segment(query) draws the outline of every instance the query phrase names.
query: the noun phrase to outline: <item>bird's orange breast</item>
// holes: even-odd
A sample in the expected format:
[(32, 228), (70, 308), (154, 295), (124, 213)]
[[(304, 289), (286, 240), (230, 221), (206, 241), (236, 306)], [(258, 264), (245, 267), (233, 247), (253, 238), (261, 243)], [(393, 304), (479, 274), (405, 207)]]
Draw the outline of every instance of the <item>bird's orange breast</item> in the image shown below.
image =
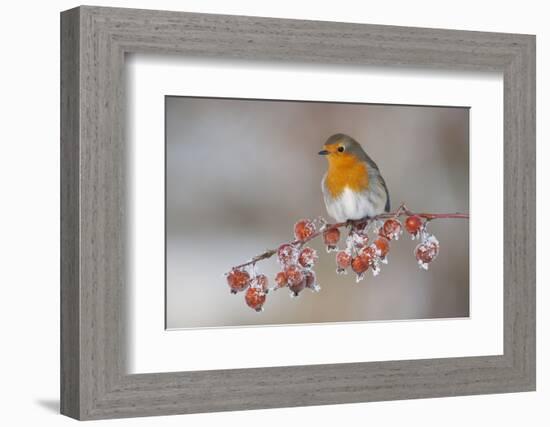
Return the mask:
[(342, 154), (335, 156), (329, 156), (328, 161), (328, 170), (325, 182), (326, 187), (333, 198), (340, 196), (347, 186), (353, 191), (363, 191), (368, 189), (369, 183), (367, 164), (358, 160), (354, 155), (348, 154)]

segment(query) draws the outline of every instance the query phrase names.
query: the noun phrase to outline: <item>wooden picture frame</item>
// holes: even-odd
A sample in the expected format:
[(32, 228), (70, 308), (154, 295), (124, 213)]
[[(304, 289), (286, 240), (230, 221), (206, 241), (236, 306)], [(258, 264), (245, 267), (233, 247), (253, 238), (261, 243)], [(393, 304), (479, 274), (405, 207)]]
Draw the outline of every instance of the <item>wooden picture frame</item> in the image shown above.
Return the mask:
[[(82, 6), (61, 13), (61, 413), (80, 420), (314, 405), (535, 390), (535, 36), (508, 34), (232, 16)], [(126, 53), (170, 53), (204, 57), (235, 58), (357, 65), (362, 64), (459, 70), (490, 70), (504, 73), (504, 260), (503, 355), (489, 356), (187, 372), (143, 374), (126, 374), (125, 276), (125, 231), (124, 58)]]

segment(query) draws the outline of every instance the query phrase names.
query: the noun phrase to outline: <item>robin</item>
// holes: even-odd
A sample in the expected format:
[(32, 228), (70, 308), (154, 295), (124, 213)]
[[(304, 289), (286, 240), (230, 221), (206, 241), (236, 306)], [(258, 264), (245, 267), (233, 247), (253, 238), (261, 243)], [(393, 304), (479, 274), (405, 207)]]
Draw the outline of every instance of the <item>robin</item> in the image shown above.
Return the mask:
[(373, 217), (384, 212), (390, 212), (390, 198), (386, 184), (376, 164), (366, 153), (358, 142), (348, 135), (340, 133), (330, 136), (324, 145), (324, 149), (318, 153), (328, 158), (328, 170), (322, 180), (322, 190), (327, 211), (329, 215), (339, 222), (362, 219), (368, 217)]

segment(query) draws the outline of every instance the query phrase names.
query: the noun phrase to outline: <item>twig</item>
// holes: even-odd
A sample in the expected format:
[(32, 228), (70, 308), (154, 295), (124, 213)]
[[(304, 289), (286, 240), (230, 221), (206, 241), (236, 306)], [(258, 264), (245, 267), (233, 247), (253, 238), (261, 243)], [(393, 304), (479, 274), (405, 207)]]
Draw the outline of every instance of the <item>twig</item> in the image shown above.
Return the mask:
[[(395, 212), (384, 213), (373, 217), (366, 217), (361, 219), (331, 224), (327, 223), (307, 238), (303, 240), (295, 240), (290, 242), (291, 245), (296, 245), (300, 247), (312, 240), (323, 234), (326, 229), (333, 228), (339, 228), (351, 225), (354, 226), (359, 226), (381, 219), (395, 218), (403, 216), (411, 216), (415, 215), (430, 221), (436, 219), (469, 219), (469, 215), (462, 213), (416, 213), (409, 210), (403, 202)], [(233, 269), (240, 269), (250, 265), (254, 266), (259, 261), (270, 258), (277, 253), (277, 249), (269, 249), (264, 252), (255, 256), (248, 261), (239, 265), (233, 267)]]

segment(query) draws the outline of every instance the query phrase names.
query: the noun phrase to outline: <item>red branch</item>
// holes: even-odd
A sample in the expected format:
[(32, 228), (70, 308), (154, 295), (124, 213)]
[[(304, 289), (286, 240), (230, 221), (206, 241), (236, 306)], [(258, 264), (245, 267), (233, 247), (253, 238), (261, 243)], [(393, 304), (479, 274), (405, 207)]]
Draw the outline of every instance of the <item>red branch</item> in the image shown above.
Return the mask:
[[(357, 220), (353, 220), (332, 224), (326, 224), (307, 238), (303, 240), (295, 240), (289, 243), (301, 247), (312, 240), (323, 234), (326, 229), (333, 228), (339, 228), (352, 225), (355, 226), (360, 226), (368, 224), (369, 222), (381, 219), (395, 218), (403, 216), (411, 216), (415, 215), (423, 218), (429, 221), (436, 219), (469, 219), (469, 215), (462, 213), (443, 213), (439, 214), (433, 213), (416, 213), (409, 210), (403, 202), (396, 211), (380, 214), (374, 217), (369, 218), (369, 217)], [(262, 253), (253, 257), (249, 261), (233, 267), (233, 269), (240, 269), (250, 265), (254, 265), (261, 260), (268, 259), (277, 253), (277, 249), (269, 249)]]

